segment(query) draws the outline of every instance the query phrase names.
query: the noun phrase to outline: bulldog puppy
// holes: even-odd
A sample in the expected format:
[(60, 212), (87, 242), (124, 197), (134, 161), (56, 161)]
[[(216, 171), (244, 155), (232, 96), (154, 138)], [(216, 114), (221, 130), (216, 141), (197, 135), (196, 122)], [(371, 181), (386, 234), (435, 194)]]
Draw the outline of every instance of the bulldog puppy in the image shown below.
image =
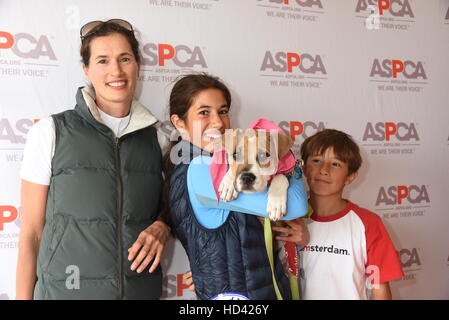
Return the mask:
[(286, 212), (287, 196), (287, 191), (289, 184), (287, 177), (283, 174), (276, 174), (279, 160), (289, 151), (293, 144), (289, 136), (276, 132), (268, 132), (263, 130), (245, 129), (247, 130), (236, 129), (231, 130), (227, 130), (222, 137), (222, 145), (226, 151), (226, 155), (229, 168), (222, 180), (218, 190), (220, 197), (223, 201), (230, 201), (236, 199), (239, 192), (250, 193), (263, 191), (270, 184), (268, 192), (267, 214), (271, 220), (276, 221), (280, 219)]

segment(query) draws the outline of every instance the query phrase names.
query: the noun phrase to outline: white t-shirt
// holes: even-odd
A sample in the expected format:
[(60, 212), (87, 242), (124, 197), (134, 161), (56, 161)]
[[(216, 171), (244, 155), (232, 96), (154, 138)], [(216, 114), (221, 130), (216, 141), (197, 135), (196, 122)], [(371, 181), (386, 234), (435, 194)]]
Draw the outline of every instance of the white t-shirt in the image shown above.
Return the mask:
[[(55, 128), (53, 118), (49, 117), (40, 120), (30, 129), (27, 135), (27, 141), (24, 149), (23, 160), (20, 172), (20, 178), (31, 182), (43, 185), (50, 185), (52, 167), (51, 166), (52, 160), (55, 150)], [(126, 129), (130, 120), (130, 113), (127, 117), (119, 118), (113, 117), (105, 113), (101, 109), (97, 108), (101, 121), (113, 131), (116, 137), (120, 137)], [(158, 129), (158, 140), (162, 150), (165, 150), (167, 139), (165, 135)]]
[(379, 216), (348, 201), (346, 208), (342, 211), (330, 217), (322, 217), (314, 215), (306, 222), (310, 235), (310, 243), (300, 251), (301, 283), (302, 298), (306, 300), (341, 300), (346, 299), (367, 300), (367, 281), (369, 280), (371, 284), (382, 283), (402, 277), (403, 273), (398, 255)]

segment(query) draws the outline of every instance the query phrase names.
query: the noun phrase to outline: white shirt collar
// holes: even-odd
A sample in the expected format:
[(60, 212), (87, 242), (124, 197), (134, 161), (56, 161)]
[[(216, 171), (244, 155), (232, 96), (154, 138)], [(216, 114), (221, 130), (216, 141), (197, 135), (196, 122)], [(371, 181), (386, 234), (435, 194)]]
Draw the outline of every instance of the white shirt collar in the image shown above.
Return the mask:
[(114, 117), (106, 113), (99, 108), (98, 107), (98, 111), (101, 119), (103, 123), (111, 129), (114, 133), (116, 137), (120, 137), (123, 133), (128, 125), (130, 120), (130, 112), (127, 116), (119, 118), (115, 117)]
[[(125, 122), (121, 123), (120, 128), (116, 130), (112, 129), (118, 138), (128, 133), (138, 130), (147, 126), (153, 125), (158, 122), (158, 121), (146, 107), (141, 104), (135, 99), (133, 99), (130, 112), (126, 124)], [(104, 121), (104, 117), (100, 116), (100, 110), (95, 102), (95, 92), (91, 87), (87, 86), (82, 88), (81, 90), (86, 103), (93, 117), (98, 121), (107, 125)], [(124, 119), (123, 117), (118, 119)]]

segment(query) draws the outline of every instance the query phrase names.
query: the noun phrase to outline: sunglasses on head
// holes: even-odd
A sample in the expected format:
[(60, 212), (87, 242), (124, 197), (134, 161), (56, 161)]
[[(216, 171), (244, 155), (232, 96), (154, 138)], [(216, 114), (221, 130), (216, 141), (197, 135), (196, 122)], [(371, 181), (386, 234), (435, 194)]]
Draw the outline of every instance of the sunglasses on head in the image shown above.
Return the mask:
[(98, 29), (97, 27), (101, 26), (105, 24), (110, 23), (115, 24), (121, 27), (130, 32), (134, 31), (131, 24), (128, 22), (124, 20), (120, 19), (111, 19), (105, 22), (101, 21), (92, 21), (87, 23), (83, 26), (81, 27), (80, 31), (80, 35), (81, 39), (82, 39), (95, 33), (94, 29)]

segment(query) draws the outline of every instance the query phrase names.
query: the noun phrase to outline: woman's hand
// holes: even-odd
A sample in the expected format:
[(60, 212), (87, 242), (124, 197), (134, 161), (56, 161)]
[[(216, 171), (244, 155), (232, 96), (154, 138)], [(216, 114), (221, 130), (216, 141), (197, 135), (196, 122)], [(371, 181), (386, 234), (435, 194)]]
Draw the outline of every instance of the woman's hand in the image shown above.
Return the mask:
[(187, 271), (187, 272), (183, 274), (182, 278), (185, 280), (185, 284), (188, 286), (188, 290), (195, 292), (195, 287), (192, 276), (192, 272), (191, 271)]
[(284, 234), (284, 236), (276, 236), (275, 238), (276, 240), (289, 241), (294, 242), (298, 246), (304, 247), (310, 240), (310, 236), (307, 228), (304, 222), (304, 218), (299, 218), (292, 220), (283, 220), (290, 228), (279, 227), (273, 226), (272, 229), (274, 231), (279, 232)]
[(131, 270), (136, 270), (140, 274), (149, 264), (153, 259), (153, 262), (149, 270), (150, 273), (154, 271), (160, 262), (164, 250), (165, 244), (170, 234), (170, 229), (163, 221), (156, 221), (146, 229), (140, 233), (136, 241), (128, 251), (128, 260), (130, 261), (134, 260), (131, 266)]

